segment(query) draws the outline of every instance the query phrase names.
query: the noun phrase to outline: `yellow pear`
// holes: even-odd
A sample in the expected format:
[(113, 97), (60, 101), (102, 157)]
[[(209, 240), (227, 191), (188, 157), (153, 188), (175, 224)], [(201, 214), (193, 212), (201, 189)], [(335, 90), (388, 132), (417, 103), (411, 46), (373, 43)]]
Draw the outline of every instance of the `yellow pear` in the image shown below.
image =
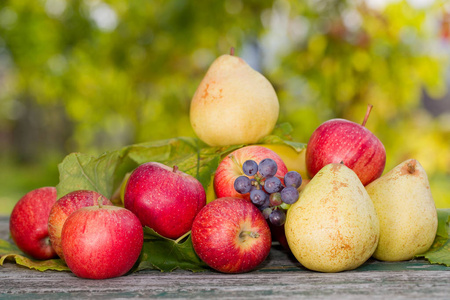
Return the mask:
[(374, 252), (378, 242), (379, 234), (379, 222), (373, 204), (360, 180), (354, 172), (343, 164), (329, 164), (324, 167), (314, 176), (301, 193), (299, 200), (289, 208), (285, 225), (285, 233), (290, 249), (299, 262), (305, 267), (314, 271), (327, 272), (337, 272), (354, 269), (363, 264)]
[(373, 202), (379, 218), (380, 224), (380, 238), (378, 246), (373, 256), (377, 259), (385, 261), (399, 261), (412, 259), (417, 254), (423, 253), (429, 249), (435, 238), (438, 222), (436, 208), (432, 196), (426, 172), (417, 160), (410, 159), (400, 164), (384, 175), (365, 187)]
[(211, 146), (221, 146), (237, 144), (250, 144), (255, 143), (261, 138), (271, 133), (278, 119), (279, 109), (279, 102), (273, 86), (263, 75), (253, 69), (241, 58), (231, 55), (222, 55), (213, 62), (197, 89), (192, 99), (190, 109), (190, 120), (194, 131), (201, 140)]

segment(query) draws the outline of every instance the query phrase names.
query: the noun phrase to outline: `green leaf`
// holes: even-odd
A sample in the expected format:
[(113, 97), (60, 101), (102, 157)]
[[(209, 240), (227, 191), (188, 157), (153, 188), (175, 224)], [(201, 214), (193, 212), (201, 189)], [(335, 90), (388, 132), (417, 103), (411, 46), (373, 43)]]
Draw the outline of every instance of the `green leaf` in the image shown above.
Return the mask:
[(150, 228), (144, 226), (144, 243), (140, 258), (140, 262), (134, 271), (137, 271), (145, 269), (157, 269), (164, 272), (170, 272), (178, 268), (195, 272), (205, 271), (209, 268), (196, 254), (193, 248), (190, 234), (188, 234), (180, 240), (174, 240), (163, 237)]
[(114, 172), (121, 159), (120, 152), (113, 152), (111, 153), (106, 153), (97, 158), (86, 154), (77, 153), (73, 153), (67, 156), (59, 165), (60, 181), (57, 187), (57, 194), (58, 199), (70, 192), (83, 189), (95, 191), (107, 197), (111, 197), (114, 179)]
[(276, 135), (270, 135), (261, 139), (258, 143), (259, 144), (277, 144), (286, 145), (290, 147), (296, 151), (298, 153), (302, 151), (306, 148), (307, 144), (283, 139), (283, 138)]
[(10, 261), (14, 262), (19, 265), (26, 267), (30, 269), (34, 269), (40, 271), (52, 270), (61, 271), (69, 271), (69, 269), (62, 259), (58, 259), (42, 260), (37, 260), (29, 258), (24, 254), (14, 245), (4, 240), (0, 239), (0, 265), (2, 266), (5, 261)]
[(450, 241), (449, 239), (450, 209), (437, 209), (438, 217), (438, 227), (436, 237), (433, 244), (428, 251), (422, 254), (416, 255), (416, 257), (422, 257), (426, 259), (433, 264), (443, 264), (450, 268)]
[(73, 153), (67, 156), (59, 165), (60, 181), (56, 188), (58, 192), (58, 198), (72, 191), (83, 189), (92, 190), (100, 193), (109, 198), (118, 187), (122, 181), (126, 173), (130, 172), (139, 165), (150, 161), (159, 162), (169, 166), (177, 165), (180, 170), (197, 178), (202, 184), (205, 190), (211, 180), (211, 176), (215, 171), (222, 157), (227, 153), (242, 146), (241, 145), (222, 147), (205, 147), (198, 139), (181, 137), (171, 139), (132, 145), (118, 150), (105, 153), (97, 158), (89, 155), (78, 153)]
[(293, 128), (291, 124), (287, 122), (283, 123), (281, 123), (276, 125), (272, 133), (272, 135), (276, 135), (281, 137), (285, 137), (286, 138), (291, 139), (291, 135), (293, 131)]
[(438, 217), (438, 223), (437, 236), (447, 239), (449, 238), (449, 231), (450, 213), (450, 209), (437, 209)]
[(17, 246), (4, 240), (0, 239), (0, 256), (2, 256), (8, 253), (22, 253)]

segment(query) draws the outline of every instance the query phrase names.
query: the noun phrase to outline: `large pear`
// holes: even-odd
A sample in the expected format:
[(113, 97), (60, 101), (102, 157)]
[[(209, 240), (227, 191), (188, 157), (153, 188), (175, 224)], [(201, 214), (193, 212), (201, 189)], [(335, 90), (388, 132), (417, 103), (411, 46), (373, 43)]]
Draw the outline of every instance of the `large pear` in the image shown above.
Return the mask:
[(306, 186), (302, 192), (298, 201), (289, 208), (285, 225), (285, 233), (291, 251), (303, 266), (314, 271), (327, 272), (338, 272), (357, 268), (370, 258), (376, 248), (379, 237), (379, 222), (372, 202), (364, 187), (355, 172), (344, 165), (332, 163), (327, 165), (320, 170)]
[(380, 238), (378, 246), (373, 256), (379, 260), (388, 261), (399, 261), (412, 259), (417, 254), (423, 253), (429, 249), (435, 238), (438, 222), (436, 208), (432, 196), (426, 172), (417, 160), (412, 159), (403, 162), (381, 177), (365, 187), (373, 202), (380, 221)]
[(253, 69), (241, 58), (231, 55), (222, 55), (213, 62), (197, 89), (192, 99), (190, 109), (190, 120), (193, 128), (198, 137), (210, 146), (220, 146), (238, 144), (250, 144), (255, 143), (261, 138), (271, 133), (277, 121), (279, 112), (279, 102), (273, 86), (263, 75)]

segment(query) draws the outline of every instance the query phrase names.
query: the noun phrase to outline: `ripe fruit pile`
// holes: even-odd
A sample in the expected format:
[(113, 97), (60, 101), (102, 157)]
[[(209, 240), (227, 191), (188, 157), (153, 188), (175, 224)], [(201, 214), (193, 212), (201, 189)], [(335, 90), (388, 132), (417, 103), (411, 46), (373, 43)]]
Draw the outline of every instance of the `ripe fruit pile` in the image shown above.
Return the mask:
[[(110, 200), (94, 191), (78, 190), (69, 193), (57, 200), (55, 188), (42, 188), (30, 192), (19, 201), (13, 211), (10, 220), (11, 236), (21, 250), (38, 259), (48, 259), (57, 255), (64, 260), (76, 276), (99, 279), (120, 276), (128, 272), (139, 258), (143, 242), (143, 226), (149, 227), (166, 239), (181, 239), (191, 233), (192, 248), (201, 260), (218, 271), (228, 273), (247, 272), (257, 267), (269, 254), (273, 236), (281, 242), (287, 240), (287, 246), (304, 267), (320, 272), (337, 272), (357, 268), (372, 256), (377, 259), (390, 261), (410, 259), (430, 248), (436, 234), (437, 216), (426, 173), (416, 160), (407, 160), (382, 176), (386, 159), (384, 145), (365, 126), (372, 106), (369, 106), (362, 125), (347, 120), (335, 119), (325, 122), (314, 131), (307, 146), (305, 158), (289, 160), (301, 164), (289, 167), (276, 152), (260, 145), (252, 145), (272, 131), (278, 117), (279, 106), (277, 96), (268, 80), (248, 66), (243, 60), (232, 55), (223, 55), (214, 62), (196, 91), (191, 104), (191, 123), (199, 138), (210, 146), (245, 145), (230, 153), (224, 154), (214, 173), (212, 193), (216, 195), (208, 204), (204, 187), (197, 179), (174, 166), (167, 166), (157, 162), (145, 162), (127, 175), (120, 189), (124, 207), (113, 206)], [(303, 177), (295, 170), (307, 170), (309, 178)], [(217, 119), (222, 119), (222, 126), (217, 127)]]

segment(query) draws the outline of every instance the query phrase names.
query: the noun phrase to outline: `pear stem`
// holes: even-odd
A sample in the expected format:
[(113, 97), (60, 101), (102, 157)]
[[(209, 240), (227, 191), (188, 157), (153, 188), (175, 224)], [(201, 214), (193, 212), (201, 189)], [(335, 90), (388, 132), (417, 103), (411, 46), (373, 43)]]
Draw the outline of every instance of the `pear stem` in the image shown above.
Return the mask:
[(410, 174), (414, 174), (416, 168), (416, 164), (414, 163), (409, 162), (407, 165), (407, 170)]
[(233, 56), (234, 56), (235, 52), (235, 51), (234, 47), (231, 47), (230, 50), (230, 55)]
[(369, 104), (368, 105), (365, 117), (362, 123), (363, 128), (364, 127), (367, 121), (371, 111), (373, 107), (373, 105)]

